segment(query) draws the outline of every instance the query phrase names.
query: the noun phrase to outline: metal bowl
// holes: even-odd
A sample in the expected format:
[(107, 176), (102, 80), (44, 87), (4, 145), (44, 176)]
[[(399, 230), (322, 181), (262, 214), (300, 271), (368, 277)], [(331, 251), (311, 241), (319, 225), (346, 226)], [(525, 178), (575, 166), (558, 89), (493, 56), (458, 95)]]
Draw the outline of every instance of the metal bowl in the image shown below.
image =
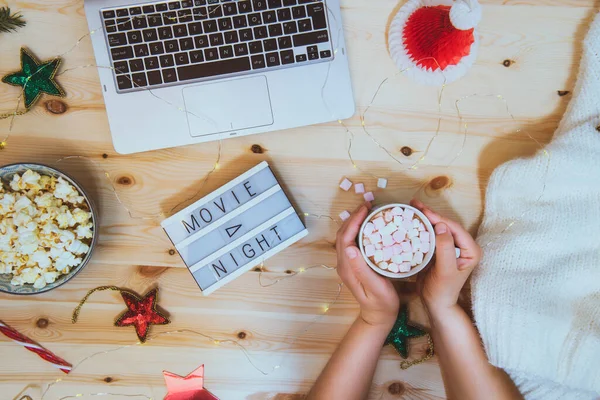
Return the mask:
[(92, 216), (93, 235), (89, 246), (90, 250), (86, 255), (81, 264), (74, 268), (68, 273), (57, 278), (55, 282), (46, 285), (44, 288), (38, 289), (29, 284), (21, 286), (15, 286), (11, 285), (12, 274), (0, 274), (0, 292), (23, 295), (29, 295), (43, 293), (59, 287), (71, 279), (88, 264), (90, 260), (97, 243), (98, 237), (98, 216), (96, 207), (91, 199), (79, 183), (69, 176), (64, 173), (46, 165), (31, 163), (18, 163), (0, 167), (0, 180), (7, 182), (12, 180), (13, 175), (18, 174), (22, 175), (29, 169), (41, 175), (51, 176), (56, 178), (61, 177), (75, 187), (85, 199), (87, 203)]

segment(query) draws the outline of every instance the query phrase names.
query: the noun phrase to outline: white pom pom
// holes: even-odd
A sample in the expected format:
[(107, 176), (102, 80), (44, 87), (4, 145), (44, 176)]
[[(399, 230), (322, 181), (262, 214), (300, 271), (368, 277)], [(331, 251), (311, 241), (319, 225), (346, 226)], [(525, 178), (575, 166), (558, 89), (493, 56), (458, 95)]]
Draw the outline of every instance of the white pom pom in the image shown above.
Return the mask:
[(477, 0), (457, 0), (452, 6), (450, 12), (450, 19), (454, 27), (461, 30), (468, 30), (477, 26), (482, 18), (482, 10), (480, 5)]

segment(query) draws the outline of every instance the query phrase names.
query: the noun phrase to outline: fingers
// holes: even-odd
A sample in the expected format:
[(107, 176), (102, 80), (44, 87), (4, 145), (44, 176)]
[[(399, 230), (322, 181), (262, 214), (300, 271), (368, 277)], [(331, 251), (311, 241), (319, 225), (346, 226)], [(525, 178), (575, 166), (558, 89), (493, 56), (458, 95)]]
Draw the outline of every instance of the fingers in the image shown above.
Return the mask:
[(471, 235), (457, 222), (441, 216), (426, 206), (420, 200), (412, 199), (411, 205), (423, 212), (433, 225), (435, 226), (440, 223), (444, 223), (447, 227), (452, 235), (456, 246), (460, 248), (461, 252), (460, 258), (458, 262), (458, 269), (461, 270), (472, 268), (476, 266), (481, 258), (481, 250)]
[(440, 222), (435, 225), (436, 243), (436, 261), (435, 268), (439, 270), (443, 275), (456, 273), (457, 268), (457, 262), (455, 250), (455, 244), (454, 239), (447, 225), (443, 222)]
[(339, 230), (337, 236), (337, 245), (347, 245), (355, 242), (355, 240), (359, 232), (361, 224), (363, 223), (367, 216), (371, 206), (371, 205), (368, 201), (357, 208), (351, 215), (349, 219), (345, 221), (341, 228)]

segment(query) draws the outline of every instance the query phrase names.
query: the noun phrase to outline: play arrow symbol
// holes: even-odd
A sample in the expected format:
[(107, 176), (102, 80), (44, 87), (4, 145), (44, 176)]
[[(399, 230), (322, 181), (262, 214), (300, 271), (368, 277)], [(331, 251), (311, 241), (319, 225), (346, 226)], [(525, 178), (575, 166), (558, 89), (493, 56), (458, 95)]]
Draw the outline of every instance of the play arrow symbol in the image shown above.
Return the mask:
[(226, 228), (226, 231), (228, 235), (230, 238), (234, 236), (239, 229), (241, 228), (242, 224), (237, 224), (239, 225), (236, 225)]

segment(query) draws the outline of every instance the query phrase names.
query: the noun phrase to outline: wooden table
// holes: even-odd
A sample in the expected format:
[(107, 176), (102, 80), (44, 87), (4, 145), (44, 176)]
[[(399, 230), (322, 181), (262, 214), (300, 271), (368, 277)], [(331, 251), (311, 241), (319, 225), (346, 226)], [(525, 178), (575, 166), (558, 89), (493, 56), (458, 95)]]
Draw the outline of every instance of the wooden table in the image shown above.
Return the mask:
[[(441, 104), (442, 128), (425, 159), (415, 171), (406, 168), (421, 156), (436, 129), (439, 88), (421, 87), (403, 76), (393, 77), (397, 70), (386, 51), (386, 28), (398, 2), (387, 0), (343, 0), (343, 16), (358, 114), (346, 123), (355, 135), (352, 154), (361, 170), (353, 169), (347, 154), (348, 135), (338, 122), (224, 141), (220, 169), (202, 186), (203, 179), (215, 162), (217, 143), (211, 143), (128, 156), (114, 153), (96, 69), (84, 66), (96, 63), (87, 37), (69, 52), (77, 39), (88, 32), (82, 0), (39, 0), (7, 3), (22, 12), (29, 25), (15, 33), (0, 34), (2, 53), (0, 68), (2, 75), (19, 67), (19, 47), (26, 46), (42, 60), (64, 53), (63, 70), (74, 68), (58, 78), (67, 93), (65, 114), (51, 114), (45, 107), (46, 97), (27, 115), (15, 119), (6, 150), (0, 151), (0, 164), (31, 161), (53, 164), (63, 156), (80, 155), (87, 158), (65, 161), (57, 165), (80, 180), (98, 202), (101, 215), (100, 243), (90, 265), (67, 285), (44, 295), (24, 297), (2, 295), (1, 319), (74, 363), (100, 352), (135, 343), (134, 329), (113, 327), (114, 319), (125, 307), (117, 292), (96, 293), (84, 307), (78, 324), (71, 324), (71, 311), (90, 288), (112, 284), (142, 292), (158, 284), (160, 305), (171, 314), (172, 325), (152, 327), (153, 333), (189, 328), (222, 339), (240, 340), (255, 364), (268, 371), (277, 364), (282, 366), (267, 377), (255, 370), (236, 345), (216, 343), (191, 333), (162, 336), (147, 344), (89, 358), (67, 377), (16, 344), (1, 340), (0, 397), (11, 398), (27, 393), (38, 399), (46, 384), (64, 378), (47, 392), (46, 399), (93, 393), (141, 394), (161, 399), (166, 392), (161, 371), (166, 370), (185, 375), (201, 364), (207, 365), (205, 386), (222, 399), (302, 399), (358, 312), (357, 304), (346, 289), (324, 317), (313, 321), (336, 296), (339, 281), (335, 271), (316, 268), (267, 288), (259, 286), (259, 272), (249, 272), (209, 297), (203, 297), (153, 215), (180, 207), (216, 188), (262, 160), (268, 160), (303, 213), (337, 216), (342, 210), (354, 208), (362, 199), (336, 188), (343, 175), (375, 189), (376, 175), (389, 178), (388, 189), (376, 191), (377, 202), (406, 201), (413, 195), (458, 220), (474, 233), (481, 219), (485, 185), (495, 166), (513, 158), (531, 154), (538, 148), (527, 134), (542, 142), (548, 142), (572, 95), (583, 39), (598, 2), (594, 0), (484, 0), (480, 55), (469, 76), (446, 88)], [(440, 399), (445, 396), (436, 359), (402, 372), (397, 354), (389, 347), (382, 352), (370, 399)], [(320, 264), (335, 266), (333, 242), (337, 225), (327, 218), (306, 217), (309, 237), (265, 263), (264, 281), (286, 276), (285, 271)], [(359, 117), (384, 79), (391, 76), (365, 117), (368, 131), (406, 165), (395, 163), (361, 131)], [(454, 106), (456, 99), (473, 94), (504, 95), (516, 120), (511, 120), (497, 97), (472, 97), (459, 104), (468, 127), (464, 149), (457, 159), (464, 138)], [(404, 298), (412, 304), (411, 320), (426, 326), (424, 311), (414, 292), (413, 282), (400, 286)], [(14, 109), (19, 88), (1, 85), (0, 102), (2, 112)], [(425, 340), (415, 340), (410, 352), (415, 358), (424, 354)], [(111, 183), (135, 217), (131, 218), (112, 192)], [(399, 151), (405, 145), (414, 151), (408, 158)], [(0, 121), (1, 132), (8, 132), (9, 120)]]

